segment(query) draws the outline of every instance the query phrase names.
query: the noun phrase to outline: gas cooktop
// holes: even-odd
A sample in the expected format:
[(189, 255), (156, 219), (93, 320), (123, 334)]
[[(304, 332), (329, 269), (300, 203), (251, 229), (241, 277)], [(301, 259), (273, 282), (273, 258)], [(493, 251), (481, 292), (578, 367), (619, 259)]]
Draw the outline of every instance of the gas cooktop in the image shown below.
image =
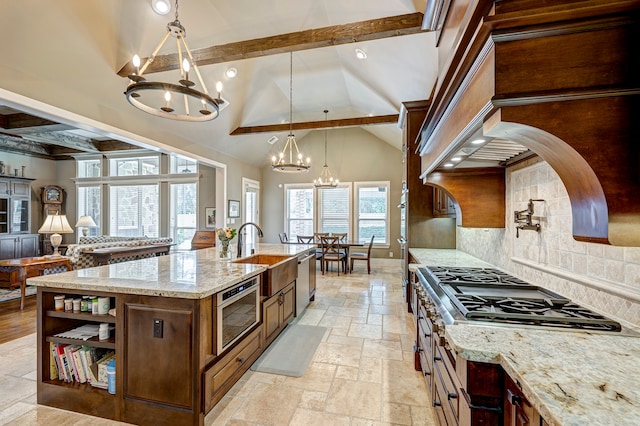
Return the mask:
[(418, 269), (431, 290), (429, 294), (438, 300), (434, 302), (442, 309), (447, 309), (452, 319), (463, 317), (466, 320), (575, 329), (611, 331), (620, 331), (621, 327), (619, 323), (572, 302), (571, 300), (546, 289), (533, 285), (494, 268), (428, 267)]

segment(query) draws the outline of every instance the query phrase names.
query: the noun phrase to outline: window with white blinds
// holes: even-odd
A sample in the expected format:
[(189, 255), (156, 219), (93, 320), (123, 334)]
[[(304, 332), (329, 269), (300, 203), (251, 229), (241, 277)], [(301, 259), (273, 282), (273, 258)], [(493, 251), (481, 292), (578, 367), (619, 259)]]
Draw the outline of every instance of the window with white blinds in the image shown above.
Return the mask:
[(368, 243), (373, 235), (375, 235), (374, 244), (389, 244), (389, 182), (356, 182), (356, 215), (355, 219), (356, 223), (356, 232), (355, 239), (361, 243)]
[(109, 235), (116, 236), (135, 237), (140, 236), (155, 237), (159, 236), (159, 184), (147, 184), (145, 185), (134, 185), (110, 186), (110, 220)]
[(297, 236), (302, 235), (306, 236), (313, 235), (314, 231), (314, 188), (312, 184), (300, 185), (290, 184), (285, 186), (285, 231), (290, 241), (297, 241)]
[(190, 249), (192, 240), (196, 230), (197, 220), (197, 187), (196, 183), (170, 183), (170, 235), (179, 249)]
[[(93, 219), (97, 226), (88, 228), (88, 236), (96, 236), (101, 235), (101, 227), (100, 229), (101, 221), (101, 186), (83, 186), (77, 188), (77, 202), (78, 208), (77, 217), (84, 216), (89, 216)], [(79, 232), (78, 237), (79, 239), (80, 233)]]
[(350, 199), (351, 185), (342, 183), (336, 188), (318, 190), (318, 223), (317, 232), (340, 233), (347, 233), (348, 240), (352, 235), (350, 227), (351, 219), (350, 221), (351, 206)]

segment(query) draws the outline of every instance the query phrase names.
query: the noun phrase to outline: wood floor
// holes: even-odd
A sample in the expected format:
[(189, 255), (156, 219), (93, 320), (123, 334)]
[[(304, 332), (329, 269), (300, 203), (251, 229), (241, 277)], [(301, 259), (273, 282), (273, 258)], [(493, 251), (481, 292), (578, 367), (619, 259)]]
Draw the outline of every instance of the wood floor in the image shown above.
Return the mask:
[(18, 299), (0, 303), (0, 343), (4, 343), (29, 334), (35, 333), (37, 329), (37, 314), (36, 307), (37, 297), (35, 295), (26, 297), (24, 310), (20, 310), (20, 300)]

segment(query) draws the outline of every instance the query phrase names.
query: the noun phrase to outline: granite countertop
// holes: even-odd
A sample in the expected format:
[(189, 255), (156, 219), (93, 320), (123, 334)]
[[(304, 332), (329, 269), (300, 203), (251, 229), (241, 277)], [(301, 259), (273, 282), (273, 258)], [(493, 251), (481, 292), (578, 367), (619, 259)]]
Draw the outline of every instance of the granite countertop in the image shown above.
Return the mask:
[[(522, 386), (522, 391), (529, 401), (550, 425), (638, 425), (640, 419), (640, 337), (616, 333), (551, 330), (530, 327), (477, 325), (468, 323), (459, 323), (446, 326), (445, 334), (452, 350), (460, 357), (472, 361), (500, 364), (508, 375)], [(411, 249), (410, 253), (423, 265), (434, 265), (488, 267), (493, 266), (457, 250)]]
[[(41, 276), (27, 279), (28, 284), (43, 287), (143, 295), (197, 299), (204, 298), (261, 273), (266, 269), (265, 265), (236, 263), (219, 259), (219, 247), (191, 251), (177, 252), (164, 256), (160, 256), (55, 274)], [(288, 255), (295, 256), (314, 247), (309, 245), (285, 244), (258, 244), (246, 245), (246, 253), (250, 253), (253, 248), (256, 254)]]

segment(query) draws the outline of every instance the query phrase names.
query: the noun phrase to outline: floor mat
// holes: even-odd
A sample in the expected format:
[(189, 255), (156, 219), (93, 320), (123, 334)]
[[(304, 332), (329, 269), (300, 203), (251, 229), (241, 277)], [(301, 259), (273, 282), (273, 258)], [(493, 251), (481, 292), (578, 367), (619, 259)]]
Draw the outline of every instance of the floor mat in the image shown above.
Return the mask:
[(251, 367), (251, 370), (256, 371), (295, 377), (299, 377), (303, 376), (314, 355), (317, 348), (326, 332), (327, 328), (314, 326), (294, 324), (290, 324), (276, 339), (265, 352), (261, 355)]

